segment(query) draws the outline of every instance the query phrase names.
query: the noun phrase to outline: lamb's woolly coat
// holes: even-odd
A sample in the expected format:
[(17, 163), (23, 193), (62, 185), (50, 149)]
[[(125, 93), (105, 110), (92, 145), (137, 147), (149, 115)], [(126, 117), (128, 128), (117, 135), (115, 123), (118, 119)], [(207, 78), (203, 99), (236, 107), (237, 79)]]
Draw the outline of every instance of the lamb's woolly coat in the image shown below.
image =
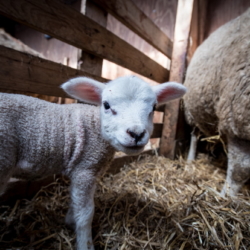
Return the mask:
[(219, 28), (206, 39), (201, 46), (198, 47), (192, 59), (187, 71), (186, 79), (184, 85), (188, 88), (188, 92), (184, 97), (186, 118), (189, 124), (197, 126), (207, 136), (215, 135), (217, 133), (236, 136), (239, 138), (250, 140), (250, 52), (250, 8), (244, 14)]
[(60, 105), (51, 103), (34, 98), (20, 95), (0, 93), (0, 121), (0, 153), (0, 166), (1, 176), (15, 176), (24, 179), (31, 179), (45, 177), (57, 173), (62, 173), (70, 177), (73, 172), (77, 172), (78, 167), (90, 168), (94, 175), (110, 163), (115, 151), (107, 142), (103, 140), (100, 127), (100, 111), (99, 107), (88, 105), (76, 104)]

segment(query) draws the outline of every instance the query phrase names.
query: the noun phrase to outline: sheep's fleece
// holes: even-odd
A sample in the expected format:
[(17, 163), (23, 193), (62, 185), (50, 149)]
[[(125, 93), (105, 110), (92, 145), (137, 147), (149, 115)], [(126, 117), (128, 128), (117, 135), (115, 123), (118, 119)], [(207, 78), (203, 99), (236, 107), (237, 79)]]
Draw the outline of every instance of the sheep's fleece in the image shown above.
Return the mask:
[(65, 221), (76, 229), (78, 250), (94, 249), (91, 233), (91, 226), (94, 209), (94, 203), (95, 177), (110, 164), (116, 150), (122, 150), (128, 154), (140, 153), (148, 141), (153, 129), (153, 108), (157, 102), (161, 103), (180, 97), (187, 91), (183, 85), (176, 83), (166, 83), (152, 87), (138, 77), (128, 76), (111, 81), (107, 85), (85, 77), (74, 78), (63, 84), (62, 88), (70, 95), (78, 99), (89, 103), (102, 105), (98, 107), (82, 104), (68, 104), (62, 105), (51, 103), (31, 97), (21, 95), (0, 93), (0, 193), (4, 192), (7, 182), (12, 175), (18, 178), (34, 180), (58, 173), (66, 174), (71, 180), (71, 202), (70, 207)]
[(247, 11), (237, 18), (222, 26), (209, 36), (197, 49), (192, 59), (187, 71), (186, 79), (184, 84), (189, 90), (184, 98), (185, 112), (186, 118), (189, 124), (197, 127), (207, 136), (211, 136), (218, 133), (227, 137), (228, 147), (228, 170), (226, 183), (222, 191), (222, 194), (228, 193), (232, 195), (236, 194), (242, 185), (250, 175), (250, 8)]

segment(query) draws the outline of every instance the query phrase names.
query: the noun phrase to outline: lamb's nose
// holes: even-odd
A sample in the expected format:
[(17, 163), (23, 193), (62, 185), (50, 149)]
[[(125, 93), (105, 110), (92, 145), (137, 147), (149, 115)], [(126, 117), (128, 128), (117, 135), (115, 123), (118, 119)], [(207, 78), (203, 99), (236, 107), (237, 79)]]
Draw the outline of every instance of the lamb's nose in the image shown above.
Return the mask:
[(145, 130), (141, 133), (139, 134), (129, 130), (128, 128), (127, 132), (131, 137), (135, 139), (135, 143), (137, 144), (139, 140), (140, 141), (142, 139), (145, 134), (146, 130)]

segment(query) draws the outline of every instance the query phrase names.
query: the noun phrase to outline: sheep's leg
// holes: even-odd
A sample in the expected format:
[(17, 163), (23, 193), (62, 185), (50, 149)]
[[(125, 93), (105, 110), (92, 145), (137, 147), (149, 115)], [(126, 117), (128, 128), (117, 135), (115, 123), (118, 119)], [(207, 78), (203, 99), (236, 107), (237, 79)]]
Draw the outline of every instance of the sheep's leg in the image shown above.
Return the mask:
[(235, 138), (229, 138), (228, 141), (228, 165), (226, 181), (222, 190), (221, 193), (224, 197), (226, 193), (227, 194), (231, 196), (235, 196), (246, 181), (249, 179), (250, 175), (250, 143), (247, 141)]
[(66, 222), (70, 223), (71, 225), (74, 224), (75, 226), (77, 241), (77, 250), (94, 250), (92, 239), (92, 221), (94, 213), (94, 202), (95, 182), (95, 178), (91, 172), (86, 171), (84, 172), (78, 173), (72, 178), (71, 191), (71, 206), (66, 218)]
[(187, 161), (190, 162), (194, 160), (195, 160), (196, 151), (197, 147), (198, 137), (195, 132), (195, 129), (194, 129), (191, 134), (191, 139), (190, 146), (188, 154)]

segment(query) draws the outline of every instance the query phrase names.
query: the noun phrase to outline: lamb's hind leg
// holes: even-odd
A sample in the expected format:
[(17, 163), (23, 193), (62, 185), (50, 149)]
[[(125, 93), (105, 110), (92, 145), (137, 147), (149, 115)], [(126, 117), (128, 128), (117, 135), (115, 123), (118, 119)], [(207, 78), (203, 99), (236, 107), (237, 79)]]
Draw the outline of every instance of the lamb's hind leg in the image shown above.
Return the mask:
[(71, 179), (71, 203), (70, 208), (66, 217), (66, 223), (68, 223), (75, 226), (77, 242), (77, 250), (94, 250), (92, 239), (92, 221), (94, 213), (94, 203), (95, 181), (95, 177), (91, 171), (83, 171), (79, 173), (75, 173)]
[(228, 165), (226, 181), (222, 190), (221, 193), (223, 195), (227, 194), (231, 196), (235, 196), (246, 181), (249, 179), (250, 175), (250, 142), (241, 139), (235, 138), (229, 138), (228, 141)]

